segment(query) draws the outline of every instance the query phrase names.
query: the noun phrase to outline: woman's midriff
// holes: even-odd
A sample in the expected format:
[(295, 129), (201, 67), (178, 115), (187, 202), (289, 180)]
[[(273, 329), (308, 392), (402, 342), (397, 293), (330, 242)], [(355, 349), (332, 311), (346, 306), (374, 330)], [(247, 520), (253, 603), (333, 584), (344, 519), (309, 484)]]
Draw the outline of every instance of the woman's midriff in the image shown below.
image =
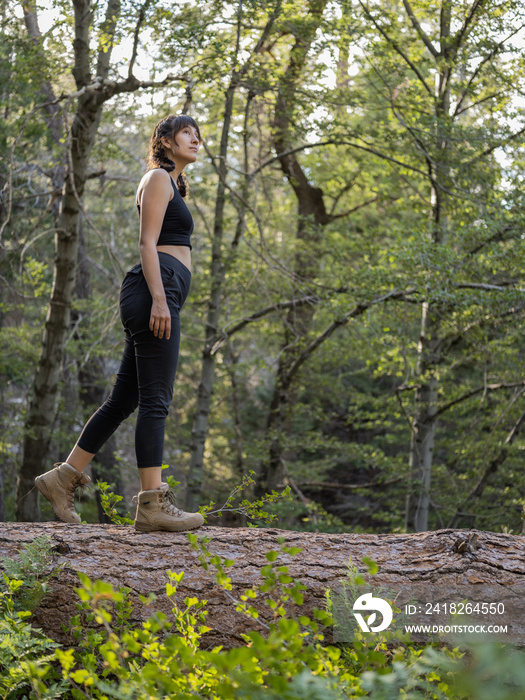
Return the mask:
[(168, 254), (176, 258), (186, 266), (191, 272), (191, 252), (189, 246), (183, 246), (161, 245), (162, 246), (157, 246), (157, 250)]

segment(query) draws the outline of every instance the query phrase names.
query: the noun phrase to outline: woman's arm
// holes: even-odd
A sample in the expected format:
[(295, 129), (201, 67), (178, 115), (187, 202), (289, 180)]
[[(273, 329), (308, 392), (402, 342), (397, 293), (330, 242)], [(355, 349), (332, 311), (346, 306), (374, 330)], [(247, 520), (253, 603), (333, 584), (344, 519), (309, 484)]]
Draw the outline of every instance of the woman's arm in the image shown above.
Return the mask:
[(140, 215), (140, 230), (139, 249), (143, 272), (152, 298), (152, 306), (149, 327), (156, 337), (169, 339), (171, 331), (171, 315), (166, 300), (165, 293), (161, 277), (159, 260), (156, 246), (167, 206), (173, 191), (170, 180), (170, 175), (163, 169), (149, 171), (139, 193)]

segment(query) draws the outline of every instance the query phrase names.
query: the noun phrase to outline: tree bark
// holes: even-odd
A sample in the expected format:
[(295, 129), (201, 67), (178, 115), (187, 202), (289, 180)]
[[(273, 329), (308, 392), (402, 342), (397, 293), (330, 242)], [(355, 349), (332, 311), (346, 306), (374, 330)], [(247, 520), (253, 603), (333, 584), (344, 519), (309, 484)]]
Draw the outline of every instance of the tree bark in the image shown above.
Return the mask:
[[(513, 600), (522, 614), (522, 592), (525, 579), (522, 536), (478, 531), (447, 529), (424, 533), (400, 534), (319, 534), (260, 528), (223, 528), (207, 526), (195, 532), (212, 538), (208, 546), (210, 553), (235, 560), (226, 570), (232, 581), (231, 595), (236, 598), (247, 588), (261, 583), (260, 568), (268, 563), (264, 553), (279, 548), (277, 537), (285, 537), (286, 544), (303, 549), (297, 556), (283, 555), (276, 564), (288, 566), (291, 575), (305, 584), (304, 606), (294, 609), (296, 614), (309, 614), (314, 607), (325, 609), (325, 590), (338, 591), (347, 574), (349, 559), (354, 564), (378, 596), (382, 590), (424, 591), (454, 591), (459, 581), (483, 593), (487, 602), (505, 601), (505, 610), (510, 610)], [(185, 575), (176, 595), (180, 604), (187, 595), (207, 600), (208, 617), (206, 623), (212, 629), (202, 639), (204, 649), (220, 644), (228, 648), (244, 643), (240, 635), (253, 628), (265, 633), (263, 626), (235, 611), (235, 604), (215, 582), (213, 570), (205, 572), (198, 560), (198, 552), (192, 549), (184, 533), (137, 533), (132, 528), (109, 525), (87, 525), (7, 523), (0, 525), (0, 561), (16, 555), (24, 545), (39, 536), (48, 535), (61, 547), (55, 562), (66, 565), (51, 582), (51, 592), (47, 594), (36, 614), (34, 622), (51, 637), (65, 644), (72, 643), (62, 628), (77, 612), (77, 596), (72, 590), (80, 585), (75, 571), (81, 571), (94, 580), (99, 579), (130, 588), (134, 608), (131, 620), (139, 624), (156, 610), (161, 610), (170, 618), (172, 605), (165, 595), (166, 570), (184, 571)], [(519, 613), (513, 621), (512, 638), (525, 644), (525, 617)], [(263, 594), (254, 603), (266, 624), (271, 620), (269, 608), (261, 601), (268, 596)], [(366, 556), (374, 560), (380, 569), (376, 575), (370, 577), (361, 561)], [(152, 592), (158, 594), (153, 608), (146, 608), (139, 598)], [(477, 536), (476, 547), (461, 553), (459, 543), (465, 543)], [(328, 627), (326, 639), (331, 642), (331, 631)]]
[[(84, 409), (85, 419), (102, 404), (108, 393), (107, 381), (104, 358), (95, 353), (91, 355), (79, 368), (78, 375), (80, 404)], [(118, 463), (115, 463), (116, 440), (112, 434), (91, 464), (92, 476), (95, 483), (99, 479), (112, 485), (112, 491), (119, 495), (124, 496), (124, 488)], [(86, 245), (82, 226), (79, 226), (79, 251), (77, 272), (76, 295), (79, 299), (88, 299), (92, 293), (90, 264), (87, 259)], [(110, 520), (103, 510), (99, 494), (97, 490), (97, 506), (99, 522), (109, 524)], [(78, 340), (84, 335), (80, 326), (77, 333)]]
[(190, 512), (197, 509), (203, 478), (205, 441), (207, 432), (213, 385), (216, 356), (212, 351), (210, 340), (216, 336), (220, 317), (224, 278), (224, 266), (222, 249), (224, 232), (224, 210), (226, 198), (226, 185), (227, 169), (226, 160), (228, 149), (230, 125), (233, 112), (233, 101), (237, 85), (233, 78), (226, 94), (220, 149), (220, 157), (218, 169), (219, 180), (217, 186), (212, 247), (210, 299), (208, 303), (204, 347), (202, 355), (201, 375), (197, 398), (197, 406), (192, 428), (191, 441), (191, 454), (186, 496), (186, 506)]
[[(53, 284), (42, 342), (42, 349), (35, 376), (24, 428), (23, 457), (17, 484), (17, 519), (25, 521), (38, 521), (40, 517), (38, 491), (33, 488), (35, 477), (43, 471), (48, 454), (65, 341), (70, 322), (70, 310), (75, 287), (78, 249), (78, 233), (83, 194), (89, 159), (100, 121), (105, 100), (112, 95), (87, 89), (79, 97), (70, 135), (70, 144), (65, 189), (55, 233), (55, 256)], [(92, 80), (90, 65), (91, 58), (90, 41), (93, 12), (90, 0), (74, 0), (75, 19), (74, 64), (73, 73), (78, 89), (87, 88)], [(112, 41), (120, 11), (120, 0), (109, 0), (102, 28), (107, 43), (98, 49), (97, 76), (103, 80), (109, 75)]]
[[(307, 57), (327, 4), (327, 0), (310, 0), (307, 20), (302, 25), (296, 36), (287, 68), (280, 82), (274, 111), (273, 130), (274, 147), (277, 154), (288, 154), (278, 157), (281, 167), (297, 198), (297, 222), (296, 239), (299, 243), (299, 249), (294, 261), (294, 272), (303, 279), (310, 280), (317, 276), (320, 261), (315, 252), (322, 228), (332, 220), (326, 209), (322, 190), (311, 185), (294, 151), (290, 131), (292, 126), (297, 84), (306, 66)], [(284, 338), (281, 347), (274, 388), (265, 430), (270, 439), (268, 458), (262, 463), (257, 480), (257, 493), (274, 490), (282, 478), (282, 464), (284, 457), (284, 439), (290, 429), (293, 410), (297, 397), (290, 371), (304, 347), (305, 338), (311, 327), (314, 311), (313, 305), (306, 304), (296, 307), (291, 307), (286, 317)]]
[[(225, 274), (228, 266), (232, 264), (235, 258), (239, 241), (244, 230), (244, 210), (241, 211), (237, 231), (231, 242), (229, 259), (224, 252), (224, 238), (225, 228), (224, 213), (226, 201), (228, 168), (227, 163), (231, 124), (234, 108), (234, 99), (240, 83), (245, 77), (253, 57), (257, 55), (270, 33), (280, 8), (278, 1), (250, 56), (241, 67), (237, 67), (240, 44), (241, 9), (239, 9), (237, 42), (234, 53), (235, 66), (232, 70), (229, 84), (225, 97), (220, 147), (217, 170), (218, 180), (216, 193), (211, 266), (210, 273), (211, 287), (207, 310), (204, 345), (202, 355), (201, 374), (197, 398), (197, 405), (192, 427), (190, 463), (187, 484), (185, 506), (189, 512), (198, 508), (204, 475), (204, 454), (212, 397), (216, 358), (214, 348), (222, 308)], [(248, 96), (248, 104), (253, 96), (250, 92)]]
[[(409, 457), (409, 469), (419, 471), (418, 493), (409, 493), (406, 506), (405, 525), (407, 530), (413, 529), (417, 532), (427, 531), (431, 501), (430, 495), (432, 467), (436, 432), (439, 383), (437, 368), (441, 360), (442, 333), (440, 319), (441, 308), (424, 303), (422, 307), (419, 352), (416, 374), (420, 385), (416, 393)], [(451, 3), (444, 0), (441, 11), (440, 34), (441, 52), (433, 54), (438, 70), (434, 112), (435, 116), (434, 151), (436, 155), (434, 164), (428, 162), (431, 182), (431, 234), (434, 245), (438, 246), (446, 244), (448, 230), (447, 199), (448, 176), (450, 172), (447, 134), (450, 109), (450, 80), (453, 64), (450, 42), (451, 22)]]

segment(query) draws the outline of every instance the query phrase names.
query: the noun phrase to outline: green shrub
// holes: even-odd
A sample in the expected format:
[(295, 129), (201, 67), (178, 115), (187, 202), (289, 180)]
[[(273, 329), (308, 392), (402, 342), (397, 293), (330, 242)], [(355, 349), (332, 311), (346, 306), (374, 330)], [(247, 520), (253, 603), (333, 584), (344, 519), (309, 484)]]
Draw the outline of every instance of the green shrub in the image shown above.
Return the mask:
[[(0, 591), (9, 591), (11, 595), (16, 610), (33, 612), (39, 605), (42, 599), (49, 589), (49, 582), (59, 571), (62, 567), (55, 565), (55, 551), (56, 543), (47, 534), (34, 539), (23, 548), (16, 559), (6, 557), (2, 563), (2, 569), (4, 573), (4, 584), (0, 578)], [(14, 589), (6, 583), (10, 578), (24, 583), (18, 586)]]
[[(24, 582), (20, 580), (12, 580), (3, 573), (3, 589), (0, 593), (0, 697), (4, 700), (14, 700), (18, 698), (62, 698), (67, 690), (67, 685), (56, 668), (55, 651), (59, 645), (48, 638), (38, 629), (32, 626), (28, 620), (32, 612), (18, 610), (14, 599), (20, 599), (20, 592), (24, 587)], [(22, 597), (28, 599), (32, 596), (28, 592)]]

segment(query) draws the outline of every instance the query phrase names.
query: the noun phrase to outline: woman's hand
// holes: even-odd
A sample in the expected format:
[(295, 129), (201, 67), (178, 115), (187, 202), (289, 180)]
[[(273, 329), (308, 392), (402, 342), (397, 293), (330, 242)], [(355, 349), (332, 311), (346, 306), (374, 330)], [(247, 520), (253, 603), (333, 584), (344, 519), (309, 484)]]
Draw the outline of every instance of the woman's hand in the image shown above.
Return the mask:
[(169, 340), (171, 332), (171, 316), (169, 308), (165, 298), (162, 300), (153, 300), (149, 325), (150, 330), (153, 331), (154, 335), (160, 339), (164, 337)]

